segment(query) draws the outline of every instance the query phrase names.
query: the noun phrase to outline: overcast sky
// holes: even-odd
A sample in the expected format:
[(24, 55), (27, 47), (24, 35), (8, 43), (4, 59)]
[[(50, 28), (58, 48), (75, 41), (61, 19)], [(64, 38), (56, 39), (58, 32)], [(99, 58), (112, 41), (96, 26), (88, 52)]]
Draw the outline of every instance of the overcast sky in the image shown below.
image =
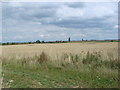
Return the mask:
[(67, 40), (69, 36), (73, 40), (89, 39), (117, 39), (118, 37), (118, 17), (117, 19), (118, 13), (118, 3), (112, 3), (98, 2), (100, 3), (94, 2), (58, 2), (60, 3), (54, 2), (34, 2), (36, 3), (30, 2), (8, 2), (10, 3), (5, 2), (3, 3), (2, 4), (2, 27), (3, 33), (2, 31), (3, 37), (2, 35), (3, 42), (9, 42), (16, 41), (14, 42), (28, 41), (45, 40), (43, 41), (63, 40)]

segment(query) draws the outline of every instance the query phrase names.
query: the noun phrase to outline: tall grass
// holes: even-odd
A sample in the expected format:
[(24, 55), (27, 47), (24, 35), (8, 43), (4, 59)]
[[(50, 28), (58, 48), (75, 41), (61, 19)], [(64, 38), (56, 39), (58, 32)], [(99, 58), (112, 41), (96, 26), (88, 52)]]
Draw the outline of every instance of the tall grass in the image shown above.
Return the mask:
[(58, 67), (62, 69), (70, 68), (79, 69), (83, 66), (87, 65), (91, 67), (91, 68), (95, 68), (95, 69), (99, 67), (105, 67), (111, 69), (118, 69), (119, 66), (117, 56), (115, 59), (112, 55), (108, 54), (108, 58), (103, 59), (101, 55), (101, 53), (97, 52), (92, 52), (94, 53), (87, 52), (87, 54), (83, 56), (83, 53), (77, 54), (70, 54), (72, 53), (68, 54), (66, 53), (62, 54), (62, 56), (55, 59), (51, 59), (51, 57), (47, 54), (44, 52), (43, 51), (40, 55), (36, 55), (32, 57), (19, 57), (21, 58), (15, 57), (2, 57), (3, 66), (4, 65), (11, 64), (16, 65), (14, 64), (19, 65), (25, 67), (31, 67), (36, 66), (34, 67), (45, 66), (43, 65), (47, 66), (48, 69), (49, 67), (52, 68), (50, 66), (58, 68)]
[[(92, 52), (94, 53), (87, 52), (86, 54), (81, 52), (80, 54), (74, 54), (68, 53), (70, 54), (64, 53), (60, 56), (62, 57), (58, 57), (54, 59), (49, 56), (49, 55), (44, 52), (43, 51), (40, 55), (36, 55), (32, 57), (2, 57), (3, 67), (3, 68), (7, 66), (11, 66), (18, 67), (22, 68), (36, 71), (41, 70), (59, 70), (57, 71), (61, 70), (66, 72), (70, 71), (77, 72), (81, 73), (81, 76), (83, 72), (86, 76), (83, 81), (87, 82), (87, 79), (92, 88), (93, 86), (91, 85), (95, 84), (95, 82), (99, 84), (100, 83), (106, 79), (106, 80), (110, 79), (111, 80), (115, 79), (116, 84), (118, 79), (117, 75), (117, 71), (119, 67), (119, 65), (117, 57), (115, 59), (112, 54), (108, 54), (108, 58), (102, 58), (102, 54), (99, 52)], [(91, 81), (91, 80), (95, 80), (96, 81)], [(104, 85), (103, 82), (102, 85)], [(106, 82), (107, 84), (107, 81)]]

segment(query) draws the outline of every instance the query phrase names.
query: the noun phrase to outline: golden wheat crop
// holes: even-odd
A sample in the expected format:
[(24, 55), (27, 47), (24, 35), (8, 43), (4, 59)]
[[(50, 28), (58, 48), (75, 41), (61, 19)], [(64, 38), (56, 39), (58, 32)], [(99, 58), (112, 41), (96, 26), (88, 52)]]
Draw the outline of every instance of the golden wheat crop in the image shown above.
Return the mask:
[(3, 57), (14, 56), (14, 55), (19, 57), (24, 56), (28, 56), (41, 55), (39, 54), (43, 51), (51, 57), (55, 59), (55, 58), (59, 57), (64, 53), (71, 54), (69, 53), (73, 54), (77, 54), (81, 53), (86, 54), (88, 51), (92, 53), (95, 52), (100, 52), (100, 53), (104, 55), (102, 56), (108, 56), (105, 54), (112, 54), (116, 59), (118, 56), (118, 42), (99, 43), (91, 42), (87, 42), (85, 43), (63, 43), (47, 44), (30, 44), (18, 45), (14, 45), (2, 46), (2, 55)]

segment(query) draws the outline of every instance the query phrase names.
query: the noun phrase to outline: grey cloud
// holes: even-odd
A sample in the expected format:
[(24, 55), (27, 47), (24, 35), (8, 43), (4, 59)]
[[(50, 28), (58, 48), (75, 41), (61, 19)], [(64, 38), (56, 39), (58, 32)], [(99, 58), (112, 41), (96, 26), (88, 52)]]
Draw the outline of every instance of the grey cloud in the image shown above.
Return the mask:
[(67, 6), (73, 8), (81, 8), (85, 7), (85, 4), (82, 2), (75, 2), (71, 3), (66, 3)]
[(3, 7), (3, 17), (8, 18), (15, 18), (16, 19), (21, 18), (22, 19), (23, 17), (24, 21), (26, 18), (27, 20), (30, 19), (37, 18), (52, 17), (54, 16), (55, 9), (42, 9), (38, 8), (40, 9), (36, 9), (33, 7), (32, 9), (32, 7), (28, 9), (26, 9), (23, 7), (19, 7), (15, 8), (11, 7), (4, 7), (4, 4)]
[(48, 23), (51, 24), (56, 25), (61, 27), (72, 28), (83, 28), (81, 29), (86, 28), (100, 28), (104, 30), (107, 29), (112, 29), (110, 28), (114, 25), (113, 24), (107, 23), (106, 20), (112, 17), (110, 16), (104, 16), (106, 17), (94, 18), (88, 19), (74, 18), (65, 19), (60, 21), (56, 21), (55, 23), (55, 21)]

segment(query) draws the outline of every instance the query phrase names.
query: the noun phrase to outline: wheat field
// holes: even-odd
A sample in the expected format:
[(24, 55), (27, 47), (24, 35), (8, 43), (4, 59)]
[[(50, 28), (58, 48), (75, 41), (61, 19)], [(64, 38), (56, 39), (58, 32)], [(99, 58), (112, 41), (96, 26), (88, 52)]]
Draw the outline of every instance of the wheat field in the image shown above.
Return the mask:
[(49, 44), (32, 44), (18, 45), (14, 45), (2, 46), (2, 56), (18, 55), (33, 56), (37, 54), (38, 55), (43, 51), (53, 57), (57, 54), (59, 55), (63, 53), (67, 53), (78, 54), (81, 52), (85, 53), (89, 51), (90, 52), (100, 52), (104, 54), (110, 53), (114, 54), (115, 57), (118, 57), (118, 42), (114, 42), (102, 43), (89, 42), (87, 43), (65, 43)]
[(59, 43), (47, 44), (49, 43), (42, 44), (31, 44), (11, 45), (6, 45), (2, 46), (2, 62), (3, 70), (2, 68), (3, 74), (3, 87), (12, 88), (17, 88), (21, 87), (23, 88), (27, 87), (32, 88), (51, 88), (49, 87), (58, 88), (75, 88), (102, 88), (102, 87), (106, 88), (106, 87), (110, 88), (114, 88), (118, 87), (117, 82), (118, 84), (118, 70), (117, 70), (119, 65), (118, 62), (118, 42), (81, 42), (77, 43)]

